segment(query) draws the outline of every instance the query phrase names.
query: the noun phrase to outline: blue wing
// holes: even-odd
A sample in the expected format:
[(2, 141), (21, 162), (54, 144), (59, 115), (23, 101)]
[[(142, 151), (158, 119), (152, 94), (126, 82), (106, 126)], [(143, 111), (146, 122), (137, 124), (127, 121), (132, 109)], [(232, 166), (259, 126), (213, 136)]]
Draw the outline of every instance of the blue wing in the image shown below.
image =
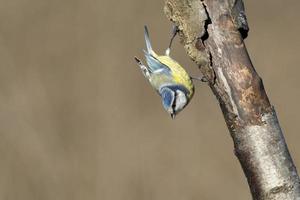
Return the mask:
[(170, 73), (170, 71), (171, 71), (169, 67), (162, 63), (150, 53), (146, 51), (144, 51), (147, 64), (151, 72), (154, 73), (162, 72), (166, 73)]

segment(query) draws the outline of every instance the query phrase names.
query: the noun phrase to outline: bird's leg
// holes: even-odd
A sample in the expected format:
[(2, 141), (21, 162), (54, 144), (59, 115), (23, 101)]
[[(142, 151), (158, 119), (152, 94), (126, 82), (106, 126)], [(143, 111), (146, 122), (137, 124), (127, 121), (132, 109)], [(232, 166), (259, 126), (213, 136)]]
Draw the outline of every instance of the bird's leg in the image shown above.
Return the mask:
[(173, 25), (172, 30), (170, 42), (168, 47), (165, 52), (165, 55), (168, 56), (169, 56), (172, 44), (173, 41), (179, 30), (177, 26), (175, 25)]
[(141, 60), (136, 57), (135, 58), (134, 56), (135, 60), (141, 69), (142, 72), (144, 76), (148, 79), (150, 78), (150, 73), (148, 69), (141, 61)]

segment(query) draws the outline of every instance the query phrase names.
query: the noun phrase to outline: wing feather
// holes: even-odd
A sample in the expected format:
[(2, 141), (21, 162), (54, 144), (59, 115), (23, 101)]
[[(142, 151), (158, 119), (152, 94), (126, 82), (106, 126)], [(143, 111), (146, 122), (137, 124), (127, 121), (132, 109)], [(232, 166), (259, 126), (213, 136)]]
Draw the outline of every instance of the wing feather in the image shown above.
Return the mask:
[(160, 72), (170, 73), (170, 68), (157, 59), (155, 56), (150, 53), (149, 53), (146, 51), (144, 51), (145, 55), (146, 61), (152, 73), (155, 73), (159, 71)]

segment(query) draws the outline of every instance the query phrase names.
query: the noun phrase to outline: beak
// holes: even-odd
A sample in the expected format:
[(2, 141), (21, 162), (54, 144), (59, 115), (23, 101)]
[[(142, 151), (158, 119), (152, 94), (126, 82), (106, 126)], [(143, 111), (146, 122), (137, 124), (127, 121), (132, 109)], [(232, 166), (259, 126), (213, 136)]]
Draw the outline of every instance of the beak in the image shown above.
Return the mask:
[(171, 115), (172, 120), (173, 119), (175, 119), (175, 114), (173, 112)]

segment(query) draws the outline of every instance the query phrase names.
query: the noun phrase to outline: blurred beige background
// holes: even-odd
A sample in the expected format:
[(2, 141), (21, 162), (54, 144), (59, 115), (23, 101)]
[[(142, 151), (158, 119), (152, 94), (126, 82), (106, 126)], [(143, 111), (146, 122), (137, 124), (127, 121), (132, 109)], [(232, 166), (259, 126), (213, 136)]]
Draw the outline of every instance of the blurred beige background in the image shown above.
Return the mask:
[[(142, 76), (133, 59), (135, 55), (142, 57), (143, 42), (143, 25), (148, 24), (154, 48), (163, 53), (168, 41), (171, 25), (163, 13), (163, 1), (137, 0), (116, 1), (90, 0), (0, 0), (0, 185), (0, 199), (7, 200), (196, 200), (251, 199), (246, 181), (239, 164), (233, 154), (233, 145), (216, 100), (209, 89), (205, 84), (196, 83), (196, 95), (188, 107), (174, 121), (164, 112), (159, 98)], [(300, 28), (298, 20), (300, 16), (300, 2), (296, 0), (245, 0), (246, 8), (251, 31), (246, 42), (255, 67), (262, 77), (269, 96), (276, 109), (292, 155), (296, 164), (300, 170), (299, 122), (300, 102), (299, 78), (300, 66)], [(191, 74), (198, 75), (198, 71), (195, 66), (187, 57), (177, 38), (172, 55), (184, 65)]]

